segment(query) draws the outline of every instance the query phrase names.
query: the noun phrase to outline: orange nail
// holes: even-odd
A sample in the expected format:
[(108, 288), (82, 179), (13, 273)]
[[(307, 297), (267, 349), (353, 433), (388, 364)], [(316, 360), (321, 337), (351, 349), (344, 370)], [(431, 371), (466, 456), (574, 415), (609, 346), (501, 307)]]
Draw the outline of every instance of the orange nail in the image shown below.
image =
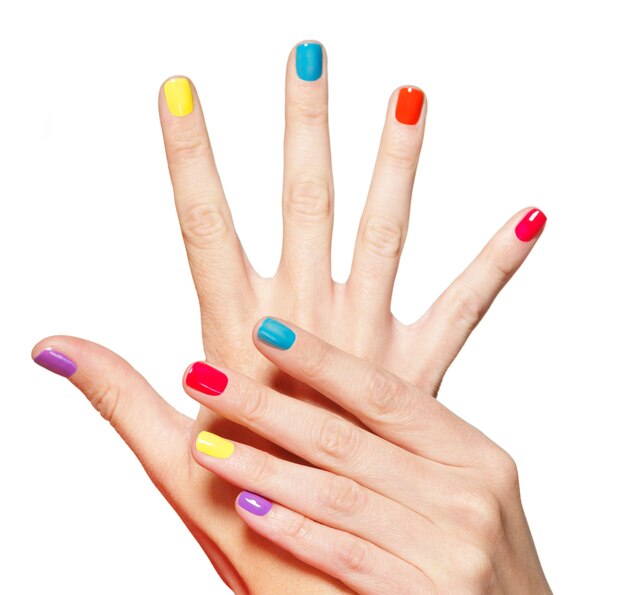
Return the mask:
[(424, 101), (424, 93), (419, 89), (412, 87), (403, 87), (399, 93), (396, 108), (396, 118), (398, 122), (409, 125), (414, 125), (419, 121)]

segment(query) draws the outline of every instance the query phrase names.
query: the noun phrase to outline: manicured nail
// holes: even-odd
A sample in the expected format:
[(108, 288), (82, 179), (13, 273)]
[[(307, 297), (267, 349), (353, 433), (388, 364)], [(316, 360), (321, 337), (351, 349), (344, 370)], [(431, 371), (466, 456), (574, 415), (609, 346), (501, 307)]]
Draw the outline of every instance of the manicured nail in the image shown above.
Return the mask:
[(193, 98), (190, 84), (188, 79), (184, 77), (172, 78), (165, 82), (164, 87), (164, 92), (167, 104), (170, 111), (173, 115), (178, 117), (185, 116), (192, 112), (194, 107), (193, 102)]
[(268, 513), (272, 507), (272, 503), (268, 500), (256, 494), (244, 490), (239, 496), (237, 501), (239, 505), (246, 510), (258, 516), (262, 516)]
[(527, 242), (534, 238), (544, 225), (547, 219), (546, 215), (540, 209), (533, 209), (527, 213), (525, 217), (519, 222), (515, 229), (515, 233), (519, 240)]
[(222, 394), (228, 383), (228, 377), (222, 372), (203, 362), (195, 362), (189, 369), (186, 376), (185, 381), (188, 386), (205, 394), (215, 396)]
[(396, 107), (396, 111), (395, 115), (398, 122), (409, 125), (414, 125), (419, 121), (422, 110), (424, 99), (424, 93), (419, 89), (412, 87), (404, 87), (399, 91)]
[(51, 348), (46, 348), (34, 358), (34, 362), (52, 372), (67, 378), (76, 372), (77, 366), (72, 360), (62, 353)]
[(304, 43), (297, 46), (296, 51), (296, 70), (299, 78), (306, 81), (315, 81), (321, 77), (323, 65), (323, 56), (320, 44), (314, 43)]
[(295, 334), (290, 328), (279, 322), (271, 318), (266, 318), (260, 327), (259, 327), (257, 335), (260, 340), (274, 347), (284, 350), (289, 349), (293, 344), (296, 338)]
[(197, 437), (196, 442), (196, 449), (201, 452), (212, 457), (224, 459), (230, 457), (234, 450), (234, 444), (231, 442), (215, 434), (203, 430)]

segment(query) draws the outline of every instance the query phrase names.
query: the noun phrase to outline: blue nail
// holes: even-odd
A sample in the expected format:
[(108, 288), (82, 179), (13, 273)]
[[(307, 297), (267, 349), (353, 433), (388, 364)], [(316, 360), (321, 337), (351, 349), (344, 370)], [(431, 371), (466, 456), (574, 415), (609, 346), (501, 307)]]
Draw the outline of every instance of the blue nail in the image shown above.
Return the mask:
[(306, 81), (315, 81), (321, 77), (323, 65), (323, 56), (320, 44), (314, 43), (304, 43), (297, 46), (296, 51), (296, 69), (299, 78)]
[(266, 318), (260, 327), (259, 327), (257, 335), (260, 340), (274, 347), (284, 350), (289, 349), (293, 344), (296, 338), (295, 334), (290, 328), (279, 322), (271, 318)]

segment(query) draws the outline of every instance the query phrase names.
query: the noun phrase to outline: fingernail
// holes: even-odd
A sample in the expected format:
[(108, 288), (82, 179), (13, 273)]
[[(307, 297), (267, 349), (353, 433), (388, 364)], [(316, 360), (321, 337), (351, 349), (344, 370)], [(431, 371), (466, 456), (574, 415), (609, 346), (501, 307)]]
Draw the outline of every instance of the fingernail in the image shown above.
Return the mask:
[(279, 322), (271, 318), (266, 318), (258, 330), (258, 338), (265, 343), (277, 348), (284, 350), (289, 349), (293, 344), (296, 338), (295, 334), (290, 328)]
[(256, 494), (246, 491), (240, 493), (237, 501), (239, 506), (252, 513), (259, 516), (263, 516), (269, 512), (272, 507), (272, 502)]
[(186, 376), (185, 381), (188, 386), (205, 394), (217, 396), (223, 393), (228, 383), (228, 377), (222, 372), (203, 362), (195, 362), (189, 369)]
[(76, 372), (77, 366), (72, 360), (62, 353), (51, 348), (46, 348), (34, 358), (34, 362), (52, 372), (67, 378)]
[(192, 112), (194, 107), (193, 102), (193, 98), (190, 84), (188, 79), (183, 77), (172, 78), (165, 82), (164, 87), (164, 92), (167, 104), (171, 114), (178, 117), (185, 116)]
[(217, 458), (224, 459), (230, 457), (234, 450), (234, 444), (231, 442), (215, 434), (203, 430), (197, 437), (195, 446), (197, 450), (207, 455)]
[(523, 219), (518, 223), (515, 229), (515, 233), (518, 238), (519, 239), (526, 242), (529, 241), (535, 237), (544, 225), (547, 219), (546, 215), (540, 209), (533, 209), (527, 213)]
[(409, 125), (413, 125), (417, 123), (420, 118), (424, 100), (424, 93), (419, 89), (412, 87), (404, 87), (399, 91), (396, 107), (396, 111), (395, 115), (398, 122)]
[(323, 57), (321, 45), (316, 43), (302, 43), (296, 47), (296, 70), (299, 78), (306, 81), (314, 81), (320, 78), (322, 73), (323, 61)]

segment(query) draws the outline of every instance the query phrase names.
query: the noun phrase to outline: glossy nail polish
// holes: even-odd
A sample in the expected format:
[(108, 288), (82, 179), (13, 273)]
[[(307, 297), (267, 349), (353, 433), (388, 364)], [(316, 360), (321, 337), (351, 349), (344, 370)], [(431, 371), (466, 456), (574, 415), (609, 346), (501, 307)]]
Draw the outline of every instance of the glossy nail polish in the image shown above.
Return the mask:
[(257, 334), (259, 339), (265, 343), (282, 350), (287, 350), (292, 346), (296, 338), (295, 333), (287, 326), (271, 318), (266, 318), (259, 328)]
[(189, 369), (185, 378), (185, 382), (188, 386), (205, 394), (213, 396), (217, 396), (223, 393), (228, 383), (228, 377), (222, 372), (203, 362), (195, 362)]
[(424, 93), (419, 89), (412, 87), (404, 87), (399, 91), (396, 107), (395, 117), (398, 122), (409, 125), (414, 125), (419, 121), (421, 114), (424, 101)]
[(297, 46), (296, 51), (296, 70), (299, 78), (306, 81), (314, 81), (320, 78), (322, 74), (323, 62), (323, 55), (321, 45), (316, 43), (304, 43)]
[(169, 110), (172, 115), (179, 117), (185, 116), (192, 112), (194, 107), (193, 101), (193, 97), (189, 80), (184, 77), (175, 77), (166, 81), (163, 87), (166, 100)]
[(252, 513), (259, 516), (262, 516), (268, 513), (272, 507), (272, 503), (268, 500), (256, 494), (244, 490), (239, 496), (237, 501), (239, 506)]
[(531, 209), (516, 226), (515, 231), (516, 236), (522, 241), (528, 242), (535, 237), (544, 225), (547, 219), (546, 215), (540, 209)]
[(230, 457), (234, 450), (234, 444), (231, 442), (215, 434), (203, 430), (197, 437), (195, 446), (197, 450), (212, 457), (224, 459)]
[(62, 353), (51, 348), (46, 348), (37, 355), (34, 359), (35, 363), (54, 373), (67, 378), (76, 372), (77, 366), (72, 360)]

